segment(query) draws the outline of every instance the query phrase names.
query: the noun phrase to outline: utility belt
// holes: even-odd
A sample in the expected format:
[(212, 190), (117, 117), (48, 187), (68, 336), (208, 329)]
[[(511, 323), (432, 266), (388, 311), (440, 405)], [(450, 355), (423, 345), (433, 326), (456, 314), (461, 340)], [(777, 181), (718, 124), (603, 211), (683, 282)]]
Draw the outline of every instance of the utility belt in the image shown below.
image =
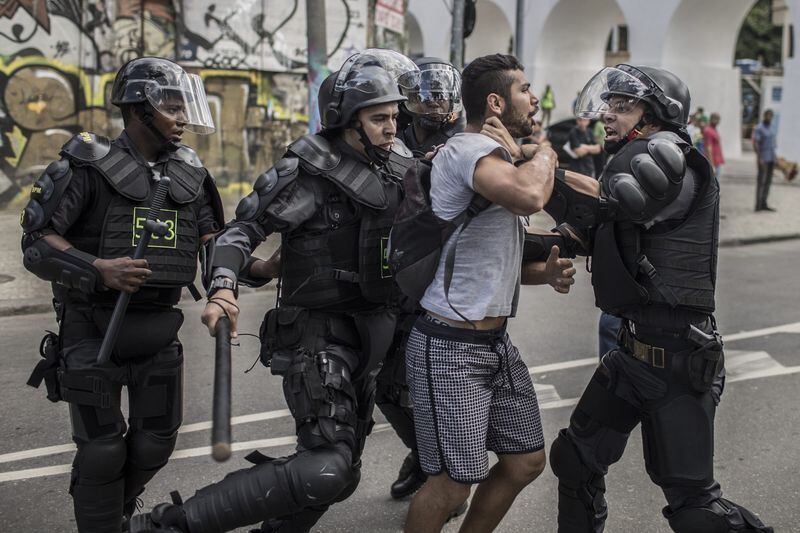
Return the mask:
[[(689, 384), (698, 392), (706, 392), (710, 390), (715, 379), (724, 367), (724, 355), (722, 338), (716, 329), (713, 318), (709, 318), (710, 322), (698, 325), (690, 324), (684, 330), (641, 327), (629, 321), (625, 321), (617, 336), (618, 345), (627, 353), (642, 362), (656, 369), (666, 369), (674, 367), (677, 358), (686, 358)], [(702, 329), (707, 329), (710, 324), (712, 331), (708, 334)]]

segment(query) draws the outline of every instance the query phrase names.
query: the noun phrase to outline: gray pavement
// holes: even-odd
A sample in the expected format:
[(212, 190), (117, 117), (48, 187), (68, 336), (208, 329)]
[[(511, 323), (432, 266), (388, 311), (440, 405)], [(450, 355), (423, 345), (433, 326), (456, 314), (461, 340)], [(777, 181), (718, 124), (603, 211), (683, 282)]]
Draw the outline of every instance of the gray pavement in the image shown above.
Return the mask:
[[(781, 173), (776, 170), (769, 198), (770, 205), (776, 208), (776, 212), (754, 212), (756, 166), (754, 153), (745, 151), (741, 158), (729, 161), (723, 168), (721, 180), (721, 210), (720, 237), (722, 246), (731, 246), (787, 239), (800, 238), (800, 178), (788, 183)], [(21, 235), (18, 212), (0, 212), (0, 312), (0, 316), (41, 312), (50, 309), (51, 292), (48, 284), (41, 282), (23, 268), (19, 244)], [(547, 228), (552, 227), (552, 219), (543, 213), (533, 218), (533, 224)], [(189, 298), (188, 292), (184, 297)]]

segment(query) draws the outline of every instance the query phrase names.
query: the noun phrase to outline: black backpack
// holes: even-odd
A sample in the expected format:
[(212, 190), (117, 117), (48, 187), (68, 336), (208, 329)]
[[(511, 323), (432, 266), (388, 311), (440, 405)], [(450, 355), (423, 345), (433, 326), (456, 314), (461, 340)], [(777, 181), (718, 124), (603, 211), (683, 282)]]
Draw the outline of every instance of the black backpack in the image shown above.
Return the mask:
[[(443, 246), (456, 230), (463, 231), (475, 216), (488, 207), (492, 203), (476, 193), (466, 210), (450, 221), (440, 218), (433, 212), (430, 197), (432, 162), (422, 159), (417, 159), (404, 175), (403, 184), (405, 196), (398, 207), (389, 238), (389, 265), (396, 283), (404, 294), (415, 301), (419, 301), (434, 278), (438, 267)], [(455, 245), (450, 249), (446, 259), (444, 287), (446, 298), (452, 277), (455, 260)]]

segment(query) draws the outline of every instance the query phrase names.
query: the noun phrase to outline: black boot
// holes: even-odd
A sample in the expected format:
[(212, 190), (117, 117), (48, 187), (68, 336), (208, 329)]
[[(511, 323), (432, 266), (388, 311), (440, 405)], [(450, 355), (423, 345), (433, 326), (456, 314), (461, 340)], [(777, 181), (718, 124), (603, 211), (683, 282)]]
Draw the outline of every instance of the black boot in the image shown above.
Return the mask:
[(390, 493), (392, 498), (399, 499), (409, 496), (415, 492), (424, 484), (427, 479), (427, 475), (421, 469), (416, 451), (411, 451), (404, 460), (398, 475), (397, 479), (391, 486)]
[(139, 514), (134, 515), (129, 521), (127, 530), (131, 533), (188, 533), (185, 515), (180, 505), (163, 503), (156, 506), (151, 513)]

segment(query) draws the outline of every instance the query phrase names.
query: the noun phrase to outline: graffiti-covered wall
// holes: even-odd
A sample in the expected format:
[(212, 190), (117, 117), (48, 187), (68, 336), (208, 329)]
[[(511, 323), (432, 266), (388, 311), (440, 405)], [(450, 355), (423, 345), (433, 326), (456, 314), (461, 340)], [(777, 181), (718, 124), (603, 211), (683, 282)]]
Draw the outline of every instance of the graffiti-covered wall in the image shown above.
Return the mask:
[[(238, 180), (249, 181), (279, 156), (290, 139), (305, 131), (307, 118), (305, 0), (0, 0), (0, 207), (30, 183), (58, 153), (61, 145), (75, 133), (86, 130), (113, 137), (122, 130), (121, 116), (108, 97), (117, 67), (140, 54), (171, 58), (204, 79), (218, 132), (208, 137), (186, 137), (185, 142), (197, 149), (207, 167), (223, 182)], [(326, 0), (329, 65), (336, 69), (348, 55), (366, 46), (367, 0)]]

